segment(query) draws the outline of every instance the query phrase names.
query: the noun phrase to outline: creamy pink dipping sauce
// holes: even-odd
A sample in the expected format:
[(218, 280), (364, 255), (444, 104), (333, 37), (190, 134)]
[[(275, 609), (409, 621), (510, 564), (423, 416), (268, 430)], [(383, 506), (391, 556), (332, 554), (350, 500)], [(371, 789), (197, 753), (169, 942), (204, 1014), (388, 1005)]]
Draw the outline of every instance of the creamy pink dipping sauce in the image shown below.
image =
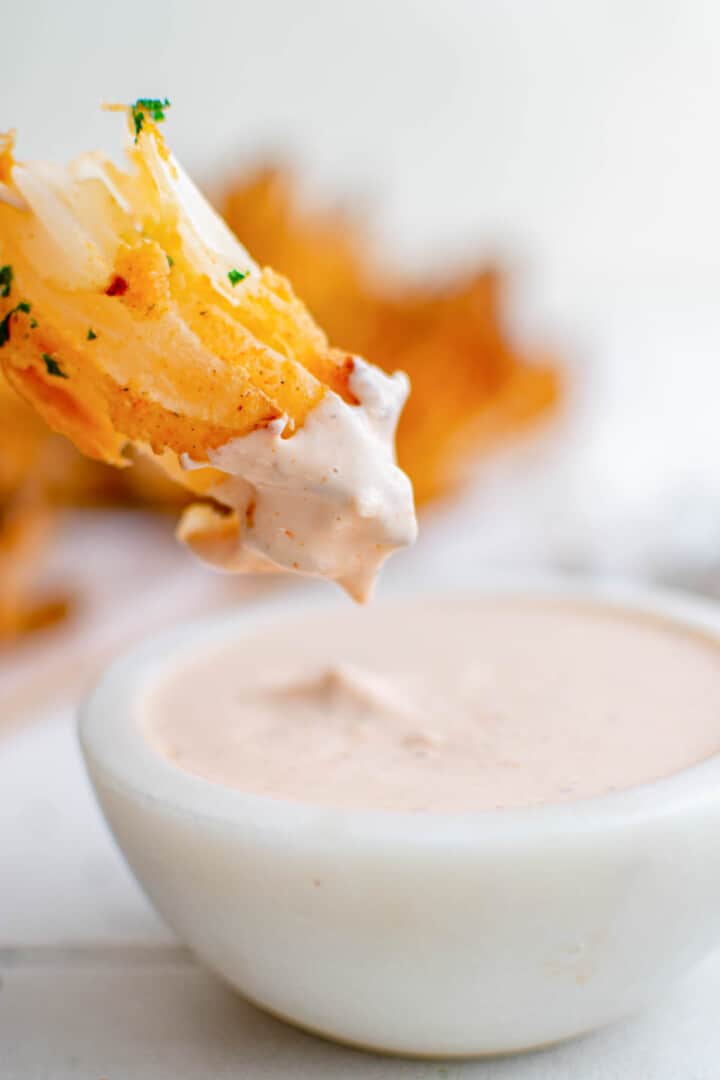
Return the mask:
[(252, 629), (169, 667), (142, 699), (139, 720), (151, 745), (170, 762), (210, 781), (259, 795), (339, 808), (451, 813), (565, 802), (604, 794), (664, 777), (707, 758), (720, 750), (720, 646), (709, 637), (656, 617), (566, 601), (520, 598), (433, 600), (307, 615)]

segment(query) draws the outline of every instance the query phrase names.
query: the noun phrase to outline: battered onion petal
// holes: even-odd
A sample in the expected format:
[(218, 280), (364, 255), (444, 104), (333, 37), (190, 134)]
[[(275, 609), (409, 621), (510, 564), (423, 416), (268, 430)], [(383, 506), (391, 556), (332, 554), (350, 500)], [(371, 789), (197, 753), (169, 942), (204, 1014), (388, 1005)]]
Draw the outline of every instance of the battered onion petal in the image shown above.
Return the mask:
[[(128, 170), (122, 170), (100, 153), (85, 154), (66, 167), (14, 161), (12, 135), (0, 136), (0, 274), (0, 363), (10, 384), (34, 406), (52, 428), (68, 436), (84, 454), (123, 467), (131, 445), (154, 457), (168, 473), (195, 493), (223, 498), (229, 474), (211, 463), (221, 449), (265, 428), (282, 431), (282, 439), (293, 439), (328, 396), (350, 411), (361, 405), (351, 386), (358, 360), (331, 346), (287, 281), (270, 269), (259, 267), (201, 195), (168, 150), (157, 125), (147, 112), (138, 131), (128, 110)], [(179, 534), (211, 561), (248, 569), (248, 562), (228, 555), (248, 525), (233, 502), (234, 514), (190, 510)], [(280, 565), (323, 572), (323, 567), (280, 560)], [(227, 558), (217, 558), (219, 532)], [(275, 565), (261, 552), (259, 562)]]

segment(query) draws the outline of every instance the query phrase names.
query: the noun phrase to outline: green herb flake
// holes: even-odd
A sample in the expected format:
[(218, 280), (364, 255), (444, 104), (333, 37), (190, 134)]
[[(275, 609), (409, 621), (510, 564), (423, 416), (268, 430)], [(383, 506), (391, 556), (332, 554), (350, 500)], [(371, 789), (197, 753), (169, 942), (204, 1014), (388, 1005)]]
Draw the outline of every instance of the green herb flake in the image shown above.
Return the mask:
[(233, 269), (228, 272), (228, 279), (233, 287), (243, 280), (249, 275), (249, 271), (240, 271), (236, 269)]
[(0, 268), (0, 297), (7, 297), (10, 295), (13, 278), (13, 271), (11, 265), (5, 265)]
[(0, 323), (0, 349), (10, 340), (10, 321), (13, 315), (20, 311), (28, 315), (32, 306), (26, 301), (22, 301), (9, 311)]
[(47, 374), (65, 379), (70, 378), (62, 369), (57, 361), (53, 357), (46, 353), (42, 353), (42, 358), (45, 363)]
[(92, 328), (89, 328), (87, 332), (87, 339), (88, 341), (92, 341), (97, 339), (97, 335), (93, 330)]
[(169, 107), (171, 103), (168, 98), (160, 99), (141, 99), (137, 100), (134, 104), (130, 106), (135, 133), (135, 142), (137, 143), (140, 134), (144, 127), (146, 116), (149, 116), (153, 121), (157, 123), (165, 120), (165, 109)]
[(31, 318), (30, 323), (30, 328), (35, 330), (38, 326), (38, 322), (35, 318)]
[(168, 265), (171, 269), (174, 265), (174, 260), (172, 256), (168, 254), (166, 256)]

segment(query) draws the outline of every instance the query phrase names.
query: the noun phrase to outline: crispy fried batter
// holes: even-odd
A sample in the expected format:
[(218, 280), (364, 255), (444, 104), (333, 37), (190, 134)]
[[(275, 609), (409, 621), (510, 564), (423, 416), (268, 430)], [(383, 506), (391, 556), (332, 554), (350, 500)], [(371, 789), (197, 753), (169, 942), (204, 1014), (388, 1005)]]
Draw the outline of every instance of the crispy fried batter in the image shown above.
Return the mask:
[(356, 402), (348, 386), (354, 363), (349, 354), (333, 349), (287, 281), (271, 269), (260, 269), (208, 207), (167, 151), (156, 125), (146, 116), (142, 132), (129, 149), (131, 171), (124, 174), (99, 155), (87, 155), (64, 171), (15, 164), (10, 135), (2, 139), (3, 190), (0, 194), (0, 264), (10, 269), (11, 285), (0, 297), (0, 364), (9, 383), (54, 430), (68, 436), (85, 456), (123, 467), (133, 446), (150, 454), (172, 479), (200, 495), (223, 478), (214, 468), (182, 469), (180, 459), (202, 464), (210, 451), (283, 417), (285, 437), (298, 430), (329, 389), (351, 404)]
[[(13, 288), (0, 301), (0, 319), (4, 319), (6, 341), (0, 359), (9, 382), (55, 430), (67, 434), (83, 453), (118, 466), (126, 463), (122, 452), (128, 443), (148, 445), (157, 456), (169, 451), (203, 462), (209, 450), (282, 416), (287, 418), (287, 435), (298, 429), (328, 388), (350, 401), (348, 355), (329, 348), (325, 337), (285, 280), (271, 270), (260, 270), (214, 218), (211, 227), (221, 234), (207, 245), (193, 218), (200, 198), (166, 153), (156, 126), (148, 120), (137, 145), (129, 151), (134, 173), (122, 174), (98, 157), (80, 161), (63, 177), (15, 165), (10, 174), (12, 195), (28, 203), (27, 210), (0, 201), (0, 255), (13, 272)], [(76, 215), (71, 224), (79, 239), (63, 237), (58, 205), (69, 204)], [(95, 199), (104, 231), (112, 220), (112, 236), (101, 235), (97, 220), (86, 221)], [(60, 266), (52, 263), (60, 240), (68, 241)]]

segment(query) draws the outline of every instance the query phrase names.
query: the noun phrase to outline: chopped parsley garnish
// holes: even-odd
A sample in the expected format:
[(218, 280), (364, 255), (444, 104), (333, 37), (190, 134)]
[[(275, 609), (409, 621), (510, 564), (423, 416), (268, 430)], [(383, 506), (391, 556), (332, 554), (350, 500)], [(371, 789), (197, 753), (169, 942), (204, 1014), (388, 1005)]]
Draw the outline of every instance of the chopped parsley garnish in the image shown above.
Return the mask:
[(155, 123), (160, 122), (165, 120), (165, 109), (169, 107), (171, 103), (168, 98), (160, 99), (144, 99), (140, 98), (131, 107), (131, 111), (135, 134), (135, 142), (137, 142), (139, 136), (144, 127), (146, 116), (149, 116)]
[(53, 357), (46, 353), (42, 353), (42, 359), (44, 360), (47, 372), (50, 375), (66, 379), (69, 377), (62, 369), (57, 361)]
[(8, 297), (10, 294), (13, 278), (13, 271), (11, 265), (7, 265), (0, 267), (0, 297)]
[(233, 287), (245, 279), (248, 275), (250, 271), (240, 271), (236, 269), (233, 269), (228, 272), (228, 279)]
[(38, 324), (37, 320), (35, 318), (31, 318), (30, 323), (30, 328), (33, 329), (37, 328)]
[(166, 254), (167, 262), (169, 267), (172, 268), (174, 265), (174, 260), (172, 256), (168, 254)]
[(13, 315), (18, 312), (29, 314), (31, 307), (27, 301), (22, 301), (9, 311), (0, 323), (0, 349), (4, 346), (10, 338), (10, 321)]
[(87, 332), (87, 339), (88, 341), (92, 341), (97, 339), (97, 335), (93, 330), (92, 328), (89, 328)]

